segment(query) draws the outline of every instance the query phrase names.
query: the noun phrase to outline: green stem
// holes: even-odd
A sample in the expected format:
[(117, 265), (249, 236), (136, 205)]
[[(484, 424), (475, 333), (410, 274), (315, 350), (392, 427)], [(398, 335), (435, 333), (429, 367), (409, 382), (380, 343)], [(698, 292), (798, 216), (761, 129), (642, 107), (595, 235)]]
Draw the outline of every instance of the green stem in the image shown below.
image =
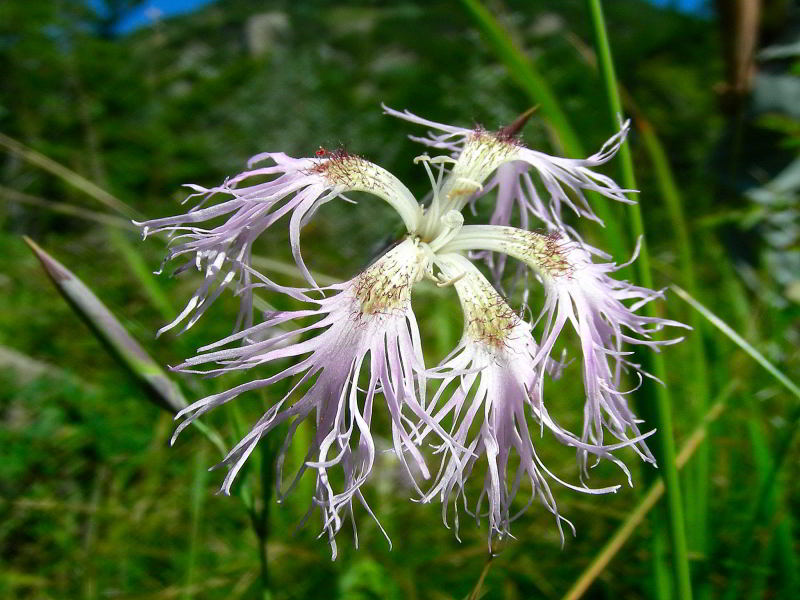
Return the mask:
[(269, 516), (272, 496), (275, 458), (274, 439), (270, 439), (261, 441), (261, 490), (263, 503), (259, 517), (258, 531), (259, 537), (259, 554), (261, 571), (262, 593), (264, 600), (271, 598), (268, 562), (267, 545), (270, 529)]
[(466, 600), (476, 600), (481, 597), (481, 593), (484, 581), (490, 569), (493, 559), (495, 555), (493, 553), (489, 553), (478, 580)]
[[(254, 519), (261, 522), (255, 525), (258, 542), (259, 563), (260, 567), (261, 595), (264, 600), (268, 600), (271, 597), (269, 589), (269, 575), (267, 545), (267, 531), (258, 515), (254, 515)], [(262, 512), (262, 514), (266, 512), (266, 507)]]
[[(618, 85), (623, 107), (633, 115), (637, 131), (653, 168), (658, 190), (666, 206), (676, 240), (682, 281), (692, 294), (697, 295), (697, 279), (694, 266), (694, 252), (688, 223), (683, 208), (683, 200), (676, 183), (665, 151), (654, 130), (623, 85)], [(697, 457), (684, 475), (686, 486), (683, 497), (693, 499), (685, 506), (690, 548), (700, 557), (708, 557), (711, 551), (708, 533), (708, 506), (712, 441), (710, 440), (697, 450)], [(689, 387), (694, 419), (700, 418), (709, 406), (711, 385), (708, 376), (709, 371), (703, 336), (704, 322), (698, 313), (690, 311), (688, 319), (694, 333), (689, 338), (688, 342), (691, 354), (691, 374)], [(595, 52), (574, 35), (570, 40), (576, 47), (583, 58), (596, 70), (598, 66)], [(709, 598), (710, 584), (707, 577), (703, 577), (695, 591), (695, 597)]]
[(668, 552), (667, 548), (664, 522), (667, 517), (665, 506), (660, 505), (655, 508), (650, 520), (651, 533), (652, 537), (650, 541), (652, 569), (653, 573), (651, 584), (652, 595), (655, 600), (670, 600), (673, 596), (668, 564), (667, 560)]
[[(680, 482), (677, 470), (672, 421), (670, 409), (670, 395), (666, 387), (655, 385), (655, 421), (653, 425), (658, 429), (657, 444), (657, 455), (666, 488), (666, 507), (672, 552), (676, 594), (683, 600), (692, 600), (692, 590)], [(622, 106), (616, 80), (611, 51), (600, 0), (586, 0), (593, 26), (599, 67), (601, 72), (614, 124), (622, 113)], [(632, 237), (643, 239), (638, 264), (638, 276), (643, 287), (653, 288), (649, 253), (644, 237), (645, 230), (640, 206), (636, 204), (630, 208)], [(629, 189), (637, 189), (629, 145), (623, 145), (620, 150), (623, 186)], [(666, 369), (661, 354), (657, 353), (648, 358), (649, 365), (655, 377), (665, 381)], [(647, 316), (656, 316), (655, 308), (652, 303), (645, 306)]]
[(200, 536), (200, 527), (203, 503), (206, 497), (206, 483), (208, 472), (206, 467), (207, 459), (207, 447), (201, 446), (199, 451), (195, 454), (194, 475), (191, 493), (191, 527), (190, 542), (185, 579), (185, 588), (182, 596), (183, 600), (190, 600), (194, 595), (194, 587), (195, 564), (197, 559)]
[[(675, 181), (665, 152), (651, 125), (645, 119), (636, 119), (644, 146), (650, 157), (655, 173), (660, 193), (666, 205), (676, 239), (682, 280), (691, 294), (696, 296), (698, 291), (697, 279), (694, 267), (694, 251), (689, 230), (683, 208), (683, 201)], [(692, 549), (705, 559), (709, 556), (708, 526), (708, 507), (711, 466), (711, 441), (698, 449), (697, 458), (683, 480), (691, 484), (687, 496), (693, 499), (686, 507)], [(704, 321), (698, 311), (690, 311), (689, 320), (693, 332), (688, 341), (691, 354), (691, 376), (690, 389), (695, 419), (703, 414), (709, 406), (710, 384), (708, 380), (708, 366), (703, 340)], [(710, 585), (707, 577), (703, 577), (697, 590), (698, 596), (710, 597)]]

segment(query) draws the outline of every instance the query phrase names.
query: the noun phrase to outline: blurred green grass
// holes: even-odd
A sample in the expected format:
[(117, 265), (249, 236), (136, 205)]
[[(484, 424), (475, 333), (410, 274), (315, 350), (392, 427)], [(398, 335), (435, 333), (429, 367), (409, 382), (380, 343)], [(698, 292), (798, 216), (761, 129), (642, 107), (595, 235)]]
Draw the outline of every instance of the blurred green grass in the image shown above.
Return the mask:
[[(508, 124), (530, 102), (481, 39), (468, 15), (450, 3), (275, 3), (266, 11), (260, 3), (231, 0), (116, 40), (92, 34), (91, 13), (82, 3), (43, 2), (0, 5), (0, 57), (9, 68), (0, 85), (0, 130), (89, 179), (149, 218), (177, 211), (181, 183), (213, 184), (239, 170), (250, 155), (267, 149), (302, 155), (341, 144), (391, 169), (418, 193), (427, 189), (424, 173), (409, 160), (422, 150), (404, 138), (409, 128), (380, 115), (379, 102), (448, 123)], [(148, 289), (138, 280), (124, 249), (129, 246), (155, 271), (164, 246), (92, 222), (24, 205), (5, 197), (0, 207), (0, 378), (0, 596), (25, 598), (248, 598), (259, 596), (257, 543), (241, 500), (214, 495), (222, 476), (200, 472), (215, 462), (217, 450), (190, 430), (170, 449), (171, 418), (152, 405), (55, 292), (19, 236), (28, 233), (89, 285), (160, 364), (175, 364), (203, 344), (227, 334), (236, 308), (229, 296), (185, 336), (152, 337), (165, 320), (165, 302), (180, 307), (193, 289), (193, 278), (154, 277)], [(742, 152), (737, 178), (717, 168), (729, 118), (719, 108), (712, 84), (725, 78), (716, 25), (707, 19), (675, 14), (632, 0), (606, 3), (618, 75), (658, 134), (680, 185), (689, 230), (697, 249), (693, 257), (698, 297), (788, 374), (797, 379), (800, 312), (775, 281), (759, 229), (729, 218), (722, 227), (701, 225), (698, 219), (748, 208), (745, 182), (758, 158)], [(710, 537), (707, 553), (690, 555), (695, 583), (719, 598), (738, 580), (740, 598), (791, 598), (796, 580), (798, 482), (796, 440), (782, 457), (773, 456), (796, 401), (725, 337), (707, 330), (702, 339), (712, 387), (719, 392), (734, 377), (743, 383), (711, 430), (709, 493)], [(471, 592), (486, 561), (486, 532), (462, 515), (461, 544), (441, 525), (439, 507), (409, 503), (409, 490), (390, 455), (382, 455), (367, 494), (394, 543), (391, 553), (377, 527), (359, 512), (360, 550), (353, 549), (346, 530), (339, 536), (340, 558), (332, 564), (326, 543), (316, 539), (316, 521), (295, 532), (309, 496), (300, 492), (270, 510), (269, 554), (272, 598), (464, 598)], [(516, 537), (492, 563), (483, 586), (487, 598), (557, 598), (563, 595), (641, 498), (646, 478), (636, 472), (637, 487), (606, 498), (584, 497), (554, 488), (560, 509), (579, 529), (562, 550), (550, 515), (533, 507), (514, 526)], [(609, 133), (601, 82), (573, 44), (592, 39), (583, 1), (488, 4), (551, 85), (585, 148), (597, 148)], [(304, 254), (311, 268), (340, 279), (352, 276), (391, 241), (400, 224), (383, 205), (327, 205), (304, 231)], [(657, 286), (684, 281), (668, 209), (659, 194), (658, 174), (636, 133), (631, 142)], [(593, 598), (651, 598), (653, 579), (649, 524), (643, 524), (586, 595)], [(460, 312), (452, 291), (426, 286), (414, 298), (430, 365), (447, 352), (460, 336)], [(106, 209), (57, 178), (7, 153), (1, 163), (4, 188), (97, 211)], [(679, 448), (700, 418), (692, 403), (691, 346), (684, 344), (664, 351)], [(548, 389), (551, 410), (567, 427), (579, 425), (582, 390), (576, 376)], [(751, 530), (748, 520), (763, 473), (780, 457), (784, 463), (765, 518)], [(547, 465), (574, 480), (574, 456), (546, 438), (536, 445)], [(185, 395), (191, 400), (238, 381), (179, 376)], [(277, 230), (260, 242), (259, 254), (290, 262), (285, 234)], [(553, 149), (554, 136), (544, 120), (534, 120), (523, 133), (528, 145)], [(249, 394), (236, 403), (244, 426), (255, 421), (274, 390), (265, 398)], [(779, 143), (792, 138), (789, 127), (763, 141), (778, 166), (792, 157)], [(207, 418), (229, 441), (236, 438), (235, 416), (223, 409)], [(622, 482), (620, 474), (604, 465), (591, 474), (594, 485)], [(670, 293), (667, 316), (689, 321), (689, 308)], [(742, 264), (763, 283), (763, 289), (749, 285)], [(735, 549), (747, 542), (753, 550), (744, 562)], [(587, 226), (581, 230), (601, 245), (602, 234)], [(385, 415), (377, 415), (376, 431), (388, 431)]]

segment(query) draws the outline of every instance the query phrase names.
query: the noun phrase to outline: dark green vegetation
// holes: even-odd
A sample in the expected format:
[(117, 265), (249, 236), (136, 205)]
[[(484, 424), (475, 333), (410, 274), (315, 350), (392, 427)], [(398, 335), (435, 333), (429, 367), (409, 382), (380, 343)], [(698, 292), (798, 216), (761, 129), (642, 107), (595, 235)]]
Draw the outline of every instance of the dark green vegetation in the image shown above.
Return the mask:
[[(403, 136), (415, 129), (380, 115), (380, 101), (442, 122), (499, 127), (536, 102), (543, 107), (522, 133), (527, 145), (559, 153), (570, 150), (570, 138), (535, 86), (486, 34), (487, 26), (459, 3), (368, 3), (227, 1), (121, 38), (78, 0), (0, 2), (0, 224), (0, 445), (0, 596), (12, 598), (260, 598), (259, 550), (246, 503), (262, 514), (264, 493), (259, 483), (260, 457), (254, 455), (233, 498), (214, 496), (223, 474), (205, 472), (220, 454), (198, 431), (189, 429), (170, 450), (171, 419), (108, 353), (57, 293), (20, 237), (28, 234), (91, 288), (160, 365), (174, 364), (229, 331), (237, 305), (227, 297), (187, 334), (153, 340), (154, 333), (192, 293), (194, 278), (153, 277), (165, 247), (160, 238), (141, 244), (119, 216), (164, 216), (179, 210), (183, 182), (211, 185), (240, 170), (250, 155), (269, 149), (300, 156), (341, 145), (389, 168), (421, 195), (429, 188), (424, 171), (410, 160), (422, 150)], [(767, 1), (760, 25), (762, 52), (752, 94), (734, 92), (722, 49), (738, 35), (710, 20), (674, 14), (634, 0), (616, 0), (606, 4), (608, 31), (626, 112), (637, 119), (630, 142), (655, 285), (684, 287), (796, 382), (800, 364), (797, 151), (800, 133), (796, 102), (798, 56), (782, 51), (784, 27), (798, 16), (789, 3)], [(671, 292), (658, 310), (697, 327), (692, 338), (663, 352), (678, 450), (720, 398), (725, 406), (681, 473), (694, 594), (701, 598), (791, 598), (798, 585), (798, 447), (794, 438), (799, 398)], [(394, 545), (392, 552), (365, 512), (358, 510), (360, 550), (354, 550), (347, 530), (339, 535), (340, 558), (333, 564), (315, 521), (294, 532), (307, 506), (311, 479), (283, 504), (267, 503), (269, 580), (272, 598), (463, 598), (473, 591), (486, 563), (485, 523), (477, 528), (462, 514), (461, 543), (441, 524), (439, 507), (408, 502), (411, 491), (388, 454), (381, 458), (367, 493)], [(629, 456), (637, 486), (607, 497), (587, 497), (553, 486), (561, 511), (579, 530), (562, 551), (552, 516), (534, 506), (514, 526), (516, 536), (491, 563), (481, 589), (487, 598), (560, 598), (572, 587), (617, 529), (640, 505), (654, 476)], [(593, 152), (612, 132), (603, 81), (593, 65), (593, 32), (584, 1), (486, 3), (544, 80), (585, 153)], [(354, 275), (399, 233), (400, 222), (384, 204), (328, 204), (304, 231), (304, 256), (312, 269), (340, 280)], [(593, 598), (668, 598), (671, 563), (666, 514), (657, 505), (585, 594)], [(431, 365), (446, 353), (460, 336), (461, 316), (452, 291), (422, 285), (414, 301)], [(231, 444), (283, 390), (240, 398), (235, 409), (215, 411), (206, 420)], [(546, 396), (551, 412), (567, 426), (579, 427), (582, 390), (576, 365)], [(579, 227), (598, 247), (632, 249), (628, 211), (611, 207), (619, 235), (611, 241), (597, 227)], [(536, 447), (553, 470), (574, 481), (573, 454), (546, 437)], [(232, 375), (221, 379), (177, 378), (189, 402), (241, 380)], [(258, 254), (291, 265), (285, 234), (277, 227), (259, 246)], [(591, 477), (597, 487), (622, 482), (618, 472), (603, 465)], [(13, 139), (71, 170), (60, 175)], [(650, 388), (636, 395), (641, 414), (655, 401)], [(378, 411), (374, 432), (387, 432), (387, 419)], [(81, 175), (107, 193), (90, 188), (70, 173)], [(606, 171), (617, 177), (619, 159)]]

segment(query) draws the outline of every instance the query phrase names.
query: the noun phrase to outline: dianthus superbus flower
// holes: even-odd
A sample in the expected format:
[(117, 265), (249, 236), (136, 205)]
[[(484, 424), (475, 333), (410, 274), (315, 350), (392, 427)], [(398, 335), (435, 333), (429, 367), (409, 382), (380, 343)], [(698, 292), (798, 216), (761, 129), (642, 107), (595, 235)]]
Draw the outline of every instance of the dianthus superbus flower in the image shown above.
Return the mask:
[[(622, 190), (611, 178), (593, 170), (607, 162), (614, 156), (626, 138), (630, 125), (626, 121), (619, 132), (607, 141), (597, 153), (585, 159), (571, 159), (552, 156), (526, 147), (505, 128), (495, 132), (489, 132), (480, 127), (469, 129), (445, 125), (417, 117), (407, 111), (399, 112), (384, 106), (385, 113), (442, 132), (438, 135), (431, 132), (427, 138), (411, 137), (416, 141), (437, 148), (447, 149), (455, 154), (453, 161), (453, 176), (444, 191), (453, 199), (449, 207), (461, 210), (474, 194), (480, 195), (485, 189), (483, 185), (490, 174), (503, 167), (498, 174), (516, 185), (516, 189), (505, 197), (498, 198), (498, 209), (510, 214), (510, 210), (503, 205), (517, 202), (521, 213), (528, 212), (537, 219), (552, 220), (563, 228), (562, 203), (577, 214), (602, 224), (587, 201), (585, 191), (594, 191), (610, 199), (625, 203), (633, 203), (625, 194), (633, 190)], [(533, 188), (529, 185), (531, 168), (537, 174), (550, 198), (546, 214), (536, 193), (532, 198), (525, 195)], [(567, 189), (576, 196), (577, 202), (570, 198)]]
[[(184, 321), (191, 327), (225, 289), (232, 286), (243, 299), (234, 334), (204, 347), (178, 369), (217, 375), (243, 370), (253, 373), (251, 381), (200, 400), (180, 412), (177, 434), (195, 419), (243, 394), (293, 377), (291, 389), (276, 401), (220, 463), (230, 468), (221, 486), (225, 494), (256, 445), (283, 423), (289, 428), (277, 460), (277, 484), (282, 497), (282, 464), (299, 424), (313, 415), (315, 434), (294, 482), (309, 468), (317, 473), (312, 509), (319, 509), (335, 557), (335, 536), (356, 502), (374, 517), (363, 491), (375, 464), (374, 411), (386, 411), (394, 455), (404, 468), (419, 502), (442, 501), (444, 521), (461, 500), (469, 513), (487, 517), (489, 539), (511, 536), (511, 524), (536, 498), (562, 523), (549, 482), (592, 495), (617, 490), (618, 485), (595, 489), (586, 484), (588, 456), (617, 463), (630, 481), (630, 473), (614, 451), (632, 446), (644, 460), (653, 462), (638, 421), (628, 406), (622, 373), (640, 371), (625, 344), (646, 345), (653, 349), (679, 340), (655, 340), (653, 334), (678, 322), (637, 315), (640, 306), (664, 295), (612, 278), (616, 265), (593, 260), (605, 254), (585, 244), (565, 221), (563, 205), (579, 216), (598, 221), (584, 193), (592, 190), (618, 202), (633, 202), (610, 178), (593, 170), (611, 159), (627, 135), (627, 124), (596, 154), (583, 160), (557, 158), (525, 147), (512, 127), (493, 131), (444, 125), (384, 107), (386, 112), (440, 132), (419, 140), (444, 154), (417, 156), (431, 182), (430, 201), (423, 207), (408, 188), (387, 171), (357, 155), (321, 149), (309, 158), (292, 158), (278, 152), (254, 156), (245, 171), (212, 188), (192, 187), (201, 202), (185, 214), (141, 223), (145, 234), (166, 231), (172, 236), (168, 259), (185, 258), (181, 271), (196, 265), (204, 279), (184, 310), (165, 330)], [(299, 231), (323, 203), (343, 199), (350, 191), (366, 192), (396, 209), (408, 230), (396, 244), (351, 280), (320, 289), (303, 261)], [(424, 278), (457, 289), (465, 321), (459, 345), (436, 367), (427, 367), (411, 302), (414, 286)], [(556, 345), (568, 321), (578, 338), (584, 393), (584, 426), (580, 434), (564, 429), (547, 399), (548, 381), (571, 367), (556, 355)], [(288, 224), (291, 249), (299, 270), (311, 287), (291, 288), (278, 285), (251, 266), (253, 242), (283, 218)], [(523, 278), (525, 286), (536, 280), (544, 287), (544, 304), (535, 323), (522, 319), (470, 259), (490, 256), (493, 277), (501, 279), (507, 256), (518, 260), (533, 276)], [(570, 483), (543, 464), (536, 446), (551, 439), (576, 450), (579, 462), (580, 481)], [(257, 288), (287, 296), (300, 308), (266, 313), (258, 324), (252, 322), (252, 292)], [(490, 225), (464, 225), (463, 208), (486, 201), (496, 191), (494, 211)], [(475, 503), (468, 501), (470, 480), (484, 473)], [(520, 506), (514, 500), (524, 488), (529, 502)]]

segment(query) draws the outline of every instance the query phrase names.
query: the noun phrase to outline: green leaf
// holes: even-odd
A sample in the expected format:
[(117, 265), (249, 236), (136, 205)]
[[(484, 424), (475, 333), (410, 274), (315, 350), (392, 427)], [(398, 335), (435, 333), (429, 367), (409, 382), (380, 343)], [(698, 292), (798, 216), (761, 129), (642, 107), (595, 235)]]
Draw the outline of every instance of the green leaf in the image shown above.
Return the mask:
[(749, 355), (765, 369), (779, 382), (791, 392), (796, 398), (800, 399), (800, 387), (774, 365), (760, 352), (743, 338), (721, 319), (694, 298), (688, 292), (673, 284), (670, 288), (680, 297), (701, 314), (713, 325)]
[(24, 239), (38, 259), (47, 274), (60, 293), (73, 309), (86, 323), (120, 363), (128, 370), (147, 392), (149, 397), (158, 405), (172, 412), (177, 412), (186, 406), (186, 402), (178, 387), (140, 345), (124, 328), (116, 318), (91, 290), (72, 273), (29, 238), (25, 235)]
[[(126, 330), (96, 295), (71, 272), (25, 235), (25, 241), (39, 260), (46, 273), (64, 298), (120, 363), (142, 386), (151, 400), (159, 406), (173, 413), (182, 409), (187, 403), (178, 387), (144, 349)], [(224, 443), (217, 432), (200, 422), (194, 422), (194, 426), (225, 455), (227, 451)]]

